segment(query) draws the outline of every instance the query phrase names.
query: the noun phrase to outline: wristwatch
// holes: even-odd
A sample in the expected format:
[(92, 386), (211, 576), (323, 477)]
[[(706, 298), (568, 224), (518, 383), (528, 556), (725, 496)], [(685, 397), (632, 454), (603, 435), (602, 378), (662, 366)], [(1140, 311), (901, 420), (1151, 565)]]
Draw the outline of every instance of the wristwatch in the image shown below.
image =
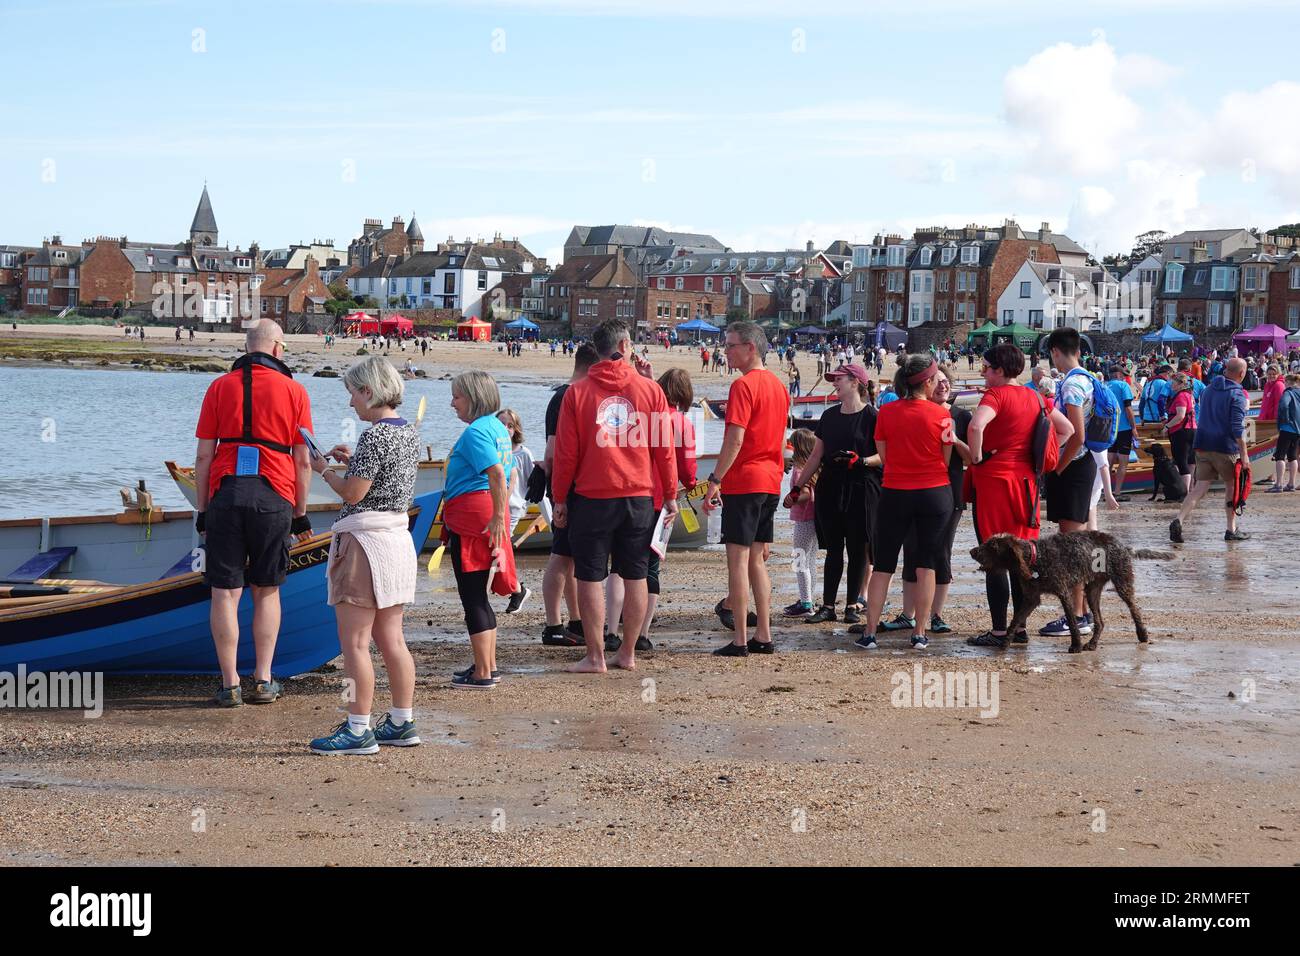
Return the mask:
[(720, 485), (722, 479), (713, 472), (711, 472), (706, 480), (710, 483)]

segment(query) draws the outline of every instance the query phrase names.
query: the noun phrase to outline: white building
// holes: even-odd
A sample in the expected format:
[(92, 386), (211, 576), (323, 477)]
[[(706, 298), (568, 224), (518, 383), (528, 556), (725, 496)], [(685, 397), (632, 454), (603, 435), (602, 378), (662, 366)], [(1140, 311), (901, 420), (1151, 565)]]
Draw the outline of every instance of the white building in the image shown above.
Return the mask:
[(1026, 260), (997, 301), (997, 324), (1005, 326), (1019, 324), (1036, 330), (1049, 331), (1059, 328), (1072, 327), (1082, 332), (1113, 331), (1121, 308), (1119, 282), (1112, 274), (1099, 267), (1072, 267)]

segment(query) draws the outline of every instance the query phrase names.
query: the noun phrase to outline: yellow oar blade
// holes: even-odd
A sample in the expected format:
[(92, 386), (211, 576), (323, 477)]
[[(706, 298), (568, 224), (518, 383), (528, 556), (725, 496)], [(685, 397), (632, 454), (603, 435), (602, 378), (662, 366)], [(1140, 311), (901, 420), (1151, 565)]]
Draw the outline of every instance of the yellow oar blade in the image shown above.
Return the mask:
[(439, 545), (435, 550), (428, 563), (427, 568), (429, 574), (435, 574), (439, 569), (446, 549), (446, 545)]
[(420, 425), (425, 415), (427, 408), (427, 396), (422, 396), (418, 405), (415, 421), (418, 427)]

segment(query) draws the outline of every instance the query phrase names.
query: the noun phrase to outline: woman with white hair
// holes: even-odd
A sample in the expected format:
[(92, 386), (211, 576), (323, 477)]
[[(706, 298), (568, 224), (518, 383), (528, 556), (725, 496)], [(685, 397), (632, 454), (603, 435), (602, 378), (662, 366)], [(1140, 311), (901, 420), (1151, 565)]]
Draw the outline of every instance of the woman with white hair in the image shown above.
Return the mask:
[[(329, 602), (335, 609), (345, 672), (352, 692), (347, 718), (327, 736), (311, 741), (311, 751), (320, 754), (374, 754), (380, 745), (414, 746), (420, 743), (413, 718), (414, 664), (401, 630), (404, 606), (415, 600), (416, 554), (407, 528), (419, 455), (419, 428), (396, 414), (405, 390), (401, 377), (386, 359), (372, 355), (348, 369), (343, 380), (358, 418), (371, 425), (359, 438), (354, 451), (340, 444), (322, 458), (313, 458), (312, 467), (344, 502), (334, 525), (327, 573)], [(369, 649), (372, 640), (378, 646), (388, 673), (393, 705), (375, 730), (370, 729), (375, 677)], [(328, 470), (328, 456), (348, 465), (342, 476)]]
[(489, 590), (500, 596), (510, 596), (520, 590), (507, 526), (509, 479), (514, 466), (510, 434), (497, 416), (501, 406), (498, 386), (488, 373), (476, 370), (459, 374), (451, 381), (451, 405), (460, 420), (467, 425), (447, 458), (443, 508), (443, 536), (454, 572), (474, 660), (471, 666), (453, 675), (452, 687), (469, 690), (491, 690), (499, 680), (496, 662), (497, 619), (488, 597)]

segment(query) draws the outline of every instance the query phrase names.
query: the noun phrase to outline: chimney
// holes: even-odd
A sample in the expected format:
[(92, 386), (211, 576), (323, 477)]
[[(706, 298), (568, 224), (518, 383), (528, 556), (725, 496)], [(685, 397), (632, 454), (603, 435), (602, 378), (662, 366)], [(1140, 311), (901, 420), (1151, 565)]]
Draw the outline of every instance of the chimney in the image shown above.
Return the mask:
[(806, 250), (808, 253), (812, 253), (814, 248), (812, 240), (808, 240), (806, 244)]
[(1049, 222), (1043, 222), (1040, 227), (1038, 240), (1045, 243), (1050, 241), (1051, 228)]
[(404, 229), (404, 222), (401, 216), (394, 216), (392, 222), (391, 230), (398, 231)]
[(1204, 240), (1194, 240), (1192, 246), (1190, 260), (1193, 263), (1205, 262), (1208, 258), (1208, 251)]

